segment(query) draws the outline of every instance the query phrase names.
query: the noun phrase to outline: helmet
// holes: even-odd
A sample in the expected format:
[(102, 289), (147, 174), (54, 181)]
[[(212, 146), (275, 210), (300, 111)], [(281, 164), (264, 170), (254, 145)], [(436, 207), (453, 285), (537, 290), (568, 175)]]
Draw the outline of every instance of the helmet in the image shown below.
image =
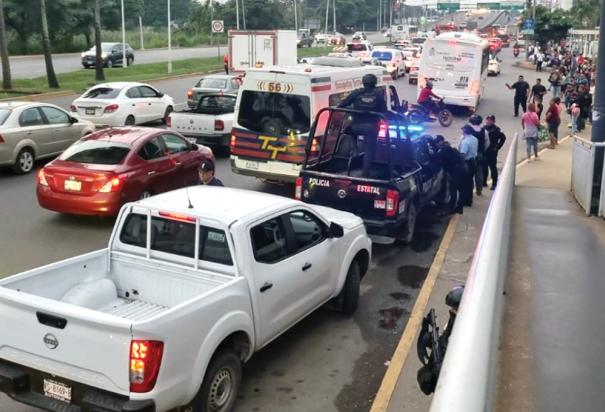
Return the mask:
[(376, 87), (377, 81), (377, 77), (373, 74), (367, 74), (362, 77), (362, 82), (364, 87), (368, 88), (372, 88)]
[(448, 293), (445, 298), (446, 305), (452, 308), (457, 310), (460, 304), (464, 290), (464, 285), (459, 285), (453, 287)]
[(477, 114), (474, 114), (470, 117), (468, 122), (472, 125), (478, 126), (479, 125), (483, 122), (483, 117)]
[(431, 90), (433, 87), (433, 82), (431, 80), (427, 80), (426, 83), (426, 87), (430, 88)]

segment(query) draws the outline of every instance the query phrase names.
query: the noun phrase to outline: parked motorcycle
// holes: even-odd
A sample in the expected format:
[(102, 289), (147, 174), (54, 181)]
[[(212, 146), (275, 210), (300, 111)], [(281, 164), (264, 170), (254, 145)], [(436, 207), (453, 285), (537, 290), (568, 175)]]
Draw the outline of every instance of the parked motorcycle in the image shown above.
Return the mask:
[(411, 124), (419, 124), (427, 122), (433, 122), (438, 121), (441, 126), (448, 127), (453, 123), (453, 114), (445, 106), (442, 99), (437, 102), (438, 111), (436, 113), (432, 113), (423, 106), (418, 104), (413, 104), (405, 114)]

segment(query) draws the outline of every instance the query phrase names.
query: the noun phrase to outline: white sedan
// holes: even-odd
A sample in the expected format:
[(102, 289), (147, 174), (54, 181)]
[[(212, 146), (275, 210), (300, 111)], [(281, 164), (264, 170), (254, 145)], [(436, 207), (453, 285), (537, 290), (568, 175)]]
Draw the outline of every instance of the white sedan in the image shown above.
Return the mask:
[(141, 124), (160, 120), (165, 123), (167, 118), (174, 108), (174, 102), (173, 98), (146, 84), (130, 82), (113, 82), (96, 85), (88, 90), (71, 104), (70, 109), (73, 115), (80, 119), (87, 120), (98, 126), (117, 126)]
[(493, 76), (498, 76), (500, 73), (500, 63), (499, 59), (490, 59), (488, 65), (488, 75)]

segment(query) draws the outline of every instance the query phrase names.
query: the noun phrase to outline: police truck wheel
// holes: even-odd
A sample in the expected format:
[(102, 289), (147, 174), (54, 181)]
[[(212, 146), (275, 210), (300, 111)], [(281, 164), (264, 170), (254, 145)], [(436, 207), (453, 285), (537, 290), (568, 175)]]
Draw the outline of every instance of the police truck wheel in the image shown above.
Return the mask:
[(232, 349), (225, 349), (215, 354), (207, 369), (205, 377), (199, 392), (190, 404), (188, 410), (195, 412), (227, 412), (231, 410), (236, 400), (240, 388), (242, 373), (242, 367), (240, 359)]
[(359, 266), (356, 261), (353, 261), (348, 271), (345, 283), (341, 292), (342, 302), (341, 312), (346, 316), (352, 316), (356, 311), (358, 306), (360, 290), (360, 271)]
[(405, 223), (402, 227), (401, 234), (397, 239), (406, 243), (409, 244), (411, 243), (414, 237), (416, 223), (417, 217), (417, 211), (415, 203), (411, 203), (408, 209), (407, 218)]

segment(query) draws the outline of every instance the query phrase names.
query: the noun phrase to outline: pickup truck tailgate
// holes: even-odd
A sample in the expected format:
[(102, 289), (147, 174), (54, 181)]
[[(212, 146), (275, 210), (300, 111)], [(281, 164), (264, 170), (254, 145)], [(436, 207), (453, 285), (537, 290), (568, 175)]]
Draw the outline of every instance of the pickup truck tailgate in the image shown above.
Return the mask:
[[(220, 115), (195, 113), (191, 112), (185, 112), (183, 113), (173, 113), (171, 116), (171, 129), (176, 131), (184, 135), (195, 135), (202, 134), (206, 135), (228, 133), (232, 123), (233, 113)], [(221, 125), (220, 130), (216, 130), (217, 120)]]
[(334, 177), (324, 174), (319, 174), (315, 178), (312, 172), (308, 172), (301, 173), (302, 181), (302, 200), (306, 202), (329, 207), (353, 213), (365, 219), (384, 219), (387, 205), (387, 193), (388, 189), (386, 185), (373, 182), (372, 183), (353, 178), (341, 177)]
[(128, 395), (130, 390), (129, 375), (129, 358), (131, 335), (131, 325), (129, 321), (86, 309), (0, 287), (0, 358), (11, 362), (54, 375), (54, 380), (61, 382), (61, 378), (124, 395)]

